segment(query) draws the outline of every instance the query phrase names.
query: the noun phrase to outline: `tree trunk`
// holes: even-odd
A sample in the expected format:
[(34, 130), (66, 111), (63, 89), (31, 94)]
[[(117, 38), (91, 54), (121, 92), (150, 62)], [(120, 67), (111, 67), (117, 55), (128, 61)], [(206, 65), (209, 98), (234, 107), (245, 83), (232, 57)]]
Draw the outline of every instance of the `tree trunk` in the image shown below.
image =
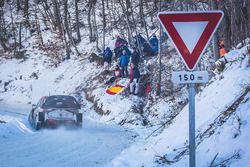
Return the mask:
[(131, 4), (130, 0), (126, 0), (126, 7), (127, 15), (131, 15), (128, 13), (130, 13), (129, 9), (131, 8), (132, 10), (131, 6), (132, 8), (132, 2)]
[(36, 30), (38, 34), (39, 39), (40, 37), (40, 42), (43, 47), (44, 45), (44, 44), (41, 30), (39, 21), (37, 13), (38, 13), (38, 7), (36, 4), (35, 10), (36, 8), (35, 13), (35, 17), (36, 23), (35, 21), (36, 25), (37, 30)]
[(141, 27), (145, 26), (144, 25), (143, 16), (143, 0), (139, 0), (139, 12), (141, 23)]
[(140, 0), (139, 4), (140, 6), (140, 11), (139, 9), (140, 17), (142, 22), (142, 26), (144, 26), (147, 38), (147, 40), (149, 40), (149, 36), (147, 26), (146, 21), (144, 17), (143, 4), (143, 0)]
[[(68, 17), (68, 0), (64, 0), (64, 26), (69, 39), (71, 38), (71, 34), (69, 32)], [(66, 52), (66, 59), (70, 59), (70, 51), (69, 42), (67, 40), (66, 36), (64, 36)]]
[[(122, 10), (126, 17), (126, 21), (127, 25), (126, 23), (127, 27), (128, 35), (128, 39), (132, 39), (132, 32), (130, 24), (129, 16), (128, 13), (129, 13), (128, 10), (125, 10), (130, 8), (126, 5), (128, 7), (125, 8), (123, 0), (119, 0), (119, 2), (122, 8)], [(132, 14), (133, 16), (133, 12), (131, 12)], [(132, 3), (128, 3), (131, 4), (132, 5)], [(133, 21), (135, 21), (134, 18)], [(131, 7), (132, 10), (132, 6)], [(127, 0), (126, 1), (127, 3)]]
[(224, 6), (223, 10), (224, 14), (224, 19), (223, 23), (224, 21), (224, 25), (223, 28), (224, 26), (225, 41), (225, 45), (226, 49), (230, 48), (228, 47), (231, 46), (231, 29), (230, 24), (231, 26), (231, 20), (229, 14), (228, 16), (228, 12), (226, 8)]
[(21, 9), (21, 7), (20, 0), (17, 0), (17, 11), (20, 11)]
[(55, 22), (55, 27), (57, 27), (59, 31), (60, 35), (64, 34), (63, 33), (62, 30), (63, 32), (61, 22), (60, 11), (58, 5), (58, 1), (56, 0), (52, 0), (54, 13), (55, 20), (54, 18)]
[(103, 46), (102, 48), (104, 51), (105, 47), (105, 34), (106, 22), (105, 11), (105, 7), (104, 0), (102, 0), (102, 8), (103, 22)]
[(5, 51), (9, 50), (9, 49), (6, 45), (5, 43), (6, 41), (3, 36), (5, 32), (5, 26), (4, 13), (2, 9), (0, 9), (0, 44), (4, 50)]
[(91, 16), (92, 6), (93, 8), (92, 0), (89, 0), (89, 4), (87, 5), (89, 5), (88, 12), (88, 18), (89, 32), (89, 42), (93, 42), (93, 33), (91, 21)]
[(6, 46), (5, 41), (0, 31), (0, 44), (4, 50), (4, 51), (8, 51), (10, 49)]
[[(215, 33), (213, 37), (213, 48), (214, 58), (216, 62), (219, 58), (219, 54), (218, 41), (218, 37), (217, 32), (219, 31), (215, 32)], [(218, 6), (217, 1), (213, 0), (211, 0), (212, 9), (214, 10), (218, 10)]]
[(55, 19), (53, 15), (53, 13), (50, 8), (50, 7), (47, 2), (47, 0), (43, 0), (45, 1), (42, 1), (42, 6), (44, 10), (47, 20), (47, 21), (51, 23), (52, 27), (51, 29), (54, 30), (56, 30), (57, 26), (56, 28), (56, 23)]
[(24, 10), (24, 16), (26, 19), (26, 23), (29, 24), (29, 0), (25, 0), (24, 3), (24, 7), (23, 12)]
[(98, 29), (96, 19), (96, 9), (94, 5), (93, 10), (93, 14), (94, 18), (93, 22), (94, 26), (94, 39), (96, 42), (96, 48), (99, 52), (100, 51), (99, 46), (99, 42)]
[(77, 37), (77, 41), (80, 42), (81, 40), (80, 30), (79, 21), (79, 17), (78, 4), (79, 0), (75, 0), (75, 15), (76, 25)]
[(20, 22), (19, 24), (19, 49), (22, 49), (22, 37), (21, 39), (22, 35), (21, 33), (22, 31), (22, 26), (21, 28), (22, 24)]

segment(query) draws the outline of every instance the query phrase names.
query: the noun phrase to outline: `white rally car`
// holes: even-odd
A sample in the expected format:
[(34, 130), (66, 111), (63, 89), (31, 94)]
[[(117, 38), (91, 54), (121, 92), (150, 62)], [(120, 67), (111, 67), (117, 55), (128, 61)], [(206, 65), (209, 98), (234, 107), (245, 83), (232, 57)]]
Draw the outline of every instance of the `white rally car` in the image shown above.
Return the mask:
[(29, 115), (29, 122), (33, 125), (36, 130), (38, 130), (44, 127), (57, 127), (60, 125), (79, 127), (82, 127), (82, 113), (79, 112), (81, 108), (80, 105), (73, 96), (61, 95), (53, 95), (51, 96), (46, 96), (41, 98), (37, 104), (38, 105), (32, 105), (32, 109)]

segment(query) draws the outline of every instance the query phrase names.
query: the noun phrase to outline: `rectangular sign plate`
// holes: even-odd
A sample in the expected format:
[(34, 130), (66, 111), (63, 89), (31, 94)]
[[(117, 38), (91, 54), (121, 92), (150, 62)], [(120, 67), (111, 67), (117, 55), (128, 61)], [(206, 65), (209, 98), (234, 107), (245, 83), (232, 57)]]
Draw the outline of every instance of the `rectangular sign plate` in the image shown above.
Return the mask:
[(173, 71), (172, 74), (172, 82), (175, 83), (179, 84), (196, 83), (207, 83), (209, 78), (208, 76), (208, 72), (206, 71), (191, 71), (193, 72), (185, 71), (177, 71), (179, 72)]

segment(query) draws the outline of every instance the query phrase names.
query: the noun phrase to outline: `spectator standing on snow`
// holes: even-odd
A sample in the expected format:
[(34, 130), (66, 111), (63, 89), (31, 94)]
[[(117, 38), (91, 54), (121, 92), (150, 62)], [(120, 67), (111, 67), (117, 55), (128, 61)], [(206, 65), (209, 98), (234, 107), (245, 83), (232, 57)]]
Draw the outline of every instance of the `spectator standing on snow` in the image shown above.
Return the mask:
[(158, 54), (159, 47), (159, 43), (158, 39), (154, 33), (153, 36), (150, 40), (149, 42), (151, 46), (153, 56)]
[(125, 78), (128, 76), (128, 70), (127, 69), (129, 61), (129, 57), (126, 53), (126, 50), (123, 50), (122, 54), (120, 58), (119, 64), (122, 69), (122, 77)]
[(136, 49), (138, 48), (133, 48), (133, 51), (131, 57), (131, 63), (137, 66), (138, 66), (140, 59), (140, 55), (138, 50)]
[(110, 48), (108, 46), (104, 51), (102, 55), (103, 55), (104, 61), (104, 69), (107, 70), (108, 70), (111, 64), (113, 54)]
[(132, 74), (130, 84), (130, 93), (133, 94), (137, 95), (139, 92), (139, 83), (140, 73), (138, 67), (136, 65), (132, 64)]
[(128, 45), (128, 42), (124, 39), (123, 39), (119, 36), (118, 35), (115, 43), (115, 50), (114, 48), (115, 55), (118, 59), (122, 53), (123, 47)]

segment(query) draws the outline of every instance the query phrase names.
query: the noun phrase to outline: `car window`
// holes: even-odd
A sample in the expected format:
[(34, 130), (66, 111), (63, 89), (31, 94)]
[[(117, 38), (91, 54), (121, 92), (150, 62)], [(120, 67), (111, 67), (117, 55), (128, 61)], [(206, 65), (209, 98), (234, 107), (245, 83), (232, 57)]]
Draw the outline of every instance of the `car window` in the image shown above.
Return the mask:
[(74, 97), (70, 96), (51, 96), (49, 97), (48, 97), (42, 107), (43, 108), (67, 108), (80, 109), (80, 105), (79, 104), (75, 99)]
[(46, 97), (42, 97), (38, 102), (36, 106), (36, 108), (40, 107), (42, 104), (45, 98)]

